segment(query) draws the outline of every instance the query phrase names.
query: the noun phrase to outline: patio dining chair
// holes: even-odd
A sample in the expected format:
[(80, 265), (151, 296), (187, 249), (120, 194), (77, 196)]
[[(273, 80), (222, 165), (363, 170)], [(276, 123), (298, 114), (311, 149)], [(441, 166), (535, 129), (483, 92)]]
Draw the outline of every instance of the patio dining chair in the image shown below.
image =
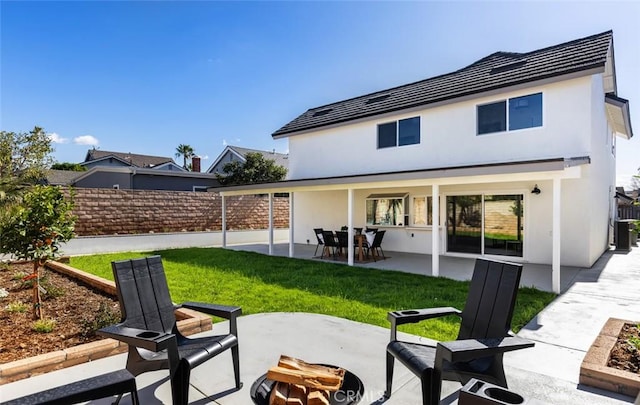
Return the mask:
[(317, 240), (317, 243), (316, 248), (314, 252), (314, 257), (317, 256), (317, 251), (318, 247), (323, 246), (324, 246), (324, 239), (322, 233), (323, 233), (323, 229), (321, 228), (314, 228), (314, 232)]
[[(386, 399), (391, 396), (395, 357), (421, 380), (423, 405), (438, 405), (440, 400), (442, 379), (465, 383), (474, 378), (508, 388), (503, 365), (503, 353), (510, 351), (531, 347), (534, 343), (512, 335), (510, 328), (523, 265), (482, 259), (477, 258), (466, 302), (463, 312), (451, 307), (393, 311), (389, 312), (387, 317), (391, 324), (391, 339), (386, 350)], [(462, 317), (457, 340), (446, 342), (438, 342), (436, 346), (401, 341), (397, 339), (397, 326), (449, 315), (456, 315)]]
[(336, 231), (335, 233), (338, 244), (338, 252), (341, 254), (345, 253), (348, 249), (349, 245), (348, 231)]
[[(112, 262), (112, 266), (123, 322), (99, 330), (98, 334), (127, 343), (129, 348), (126, 369), (134, 376), (150, 371), (169, 369), (172, 393), (173, 404), (187, 404), (191, 369), (227, 350), (231, 350), (236, 390), (240, 389), (239, 357), (237, 323), (236, 318), (241, 315), (241, 307), (189, 302), (178, 306), (174, 305), (171, 299), (163, 266), (160, 255), (144, 258)], [(224, 318), (229, 320), (229, 333), (219, 335), (196, 338), (188, 338), (182, 335), (177, 327), (174, 310), (181, 307)]]
[(369, 241), (365, 247), (367, 257), (368, 257), (370, 250), (375, 263), (376, 257), (381, 257), (386, 260), (384, 253), (381, 246), (386, 230), (384, 230), (375, 232), (373, 240), (370, 244)]
[(331, 254), (335, 260), (336, 254), (339, 246), (336, 237), (332, 231), (324, 231), (322, 232), (324, 243), (324, 247), (321, 258), (323, 258), (326, 252), (327, 255)]

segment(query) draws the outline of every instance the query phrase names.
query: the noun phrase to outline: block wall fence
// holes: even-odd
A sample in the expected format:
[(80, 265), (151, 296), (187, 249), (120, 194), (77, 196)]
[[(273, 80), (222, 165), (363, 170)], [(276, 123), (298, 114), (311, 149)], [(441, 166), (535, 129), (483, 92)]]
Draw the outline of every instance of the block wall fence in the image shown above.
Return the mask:
[[(193, 231), (220, 231), (222, 226), (222, 199), (218, 193), (176, 191), (73, 188), (75, 206), (73, 211), (77, 217), (75, 232), (79, 236), (176, 232)], [(235, 196), (226, 198), (227, 230), (268, 229), (268, 196)], [(289, 201), (287, 197), (274, 197), (274, 228), (289, 228)], [(70, 191), (66, 189), (64, 193), (68, 196)]]

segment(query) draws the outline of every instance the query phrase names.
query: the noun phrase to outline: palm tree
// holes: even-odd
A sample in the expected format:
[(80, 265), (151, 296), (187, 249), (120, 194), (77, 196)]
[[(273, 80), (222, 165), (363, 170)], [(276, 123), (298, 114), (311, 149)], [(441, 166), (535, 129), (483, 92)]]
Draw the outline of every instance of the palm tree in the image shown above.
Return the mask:
[(176, 149), (176, 151), (175, 156), (178, 157), (182, 156), (183, 158), (183, 166), (186, 170), (190, 170), (188, 166), (187, 165), (187, 159), (191, 159), (194, 155), (195, 157), (195, 152), (193, 148), (189, 145), (185, 144), (180, 144)]

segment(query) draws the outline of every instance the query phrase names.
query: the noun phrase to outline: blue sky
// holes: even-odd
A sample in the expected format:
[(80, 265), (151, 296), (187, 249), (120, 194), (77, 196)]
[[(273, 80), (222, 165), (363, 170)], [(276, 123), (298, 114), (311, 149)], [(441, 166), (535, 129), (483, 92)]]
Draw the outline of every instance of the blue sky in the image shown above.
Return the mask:
[(640, 1), (575, 2), (458, 2), (220, 2), (212, 1), (176, 2), (154, 1), (124, 2), (102, 1), (0, 1), (0, 129), (8, 131), (27, 131), (37, 124), (54, 136), (57, 161), (80, 162), (93, 145), (101, 149), (172, 157), (178, 144), (190, 144), (203, 159), (202, 167), (207, 168), (227, 144), (266, 150), (288, 151), (286, 141), (272, 141), (271, 134), (306, 109), (453, 71), (496, 51), (525, 52), (613, 29), (619, 96), (629, 99), (636, 138), (618, 143), (618, 183), (627, 182), (640, 166)]

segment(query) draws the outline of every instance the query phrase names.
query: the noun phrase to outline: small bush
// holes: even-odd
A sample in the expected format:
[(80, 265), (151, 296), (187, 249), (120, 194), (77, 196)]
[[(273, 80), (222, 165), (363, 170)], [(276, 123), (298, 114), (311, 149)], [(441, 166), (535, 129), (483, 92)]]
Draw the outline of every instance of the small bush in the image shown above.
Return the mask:
[(49, 333), (53, 331), (57, 322), (54, 319), (50, 318), (45, 318), (35, 321), (32, 325), (32, 330), (39, 333)]
[(56, 298), (63, 296), (65, 293), (64, 289), (55, 285), (51, 284), (50, 282), (46, 281), (42, 280), (44, 281), (41, 281), (41, 285), (45, 290), (46, 292), (43, 298), (45, 300), (49, 299)]
[(22, 279), (28, 274), (22, 271), (15, 271), (12, 276), (11, 279), (13, 281), (22, 281)]
[(81, 335), (86, 338), (95, 336), (96, 331), (104, 327), (115, 324), (120, 322), (121, 317), (119, 311), (112, 309), (106, 302), (101, 302), (99, 307), (95, 314), (95, 316), (91, 318), (85, 318), (80, 321), (81, 331)]
[(6, 311), (12, 313), (23, 313), (28, 309), (28, 305), (23, 303), (19, 301), (16, 301), (9, 303), (5, 308)]

